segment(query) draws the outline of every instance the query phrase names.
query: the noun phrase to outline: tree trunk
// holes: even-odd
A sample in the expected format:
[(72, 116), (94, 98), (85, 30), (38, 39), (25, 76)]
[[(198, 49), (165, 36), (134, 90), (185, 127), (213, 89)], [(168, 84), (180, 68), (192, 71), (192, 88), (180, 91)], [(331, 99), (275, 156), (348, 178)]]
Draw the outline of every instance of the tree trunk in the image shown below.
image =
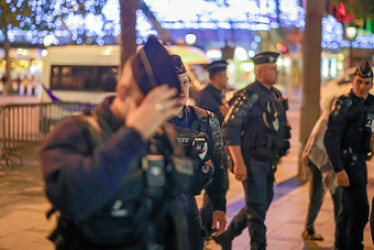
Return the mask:
[(11, 85), (11, 67), (10, 50), (11, 46), (10, 42), (8, 38), (7, 30), (5, 30), (4, 35), (5, 35), (4, 46), (5, 53), (6, 69), (6, 82), (4, 82), (3, 89), (3, 96), (7, 96), (8, 95), (8, 91)]
[(120, 0), (120, 6), (121, 28), (120, 45), (121, 49), (120, 62), (120, 72), (121, 72), (126, 61), (132, 54), (136, 52), (136, 28), (135, 30), (136, 22), (136, 12), (138, 8), (138, 0)]
[(298, 176), (303, 181), (301, 156), (307, 140), (312, 129), (319, 117), (320, 111), (320, 107), (319, 103), (320, 97), (320, 79), (321, 49), (322, 19), (324, 7), (323, 0), (307, 0), (306, 3), (305, 27), (303, 45), (303, 79), (302, 92), (300, 116), (299, 156), (298, 163)]
[(172, 38), (168, 32), (164, 29), (162, 27), (155, 17), (151, 11), (148, 7), (143, 0), (139, 0), (138, 5), (139, 3), (139, 9), (141, 9), (145, 15), (149, 20), (152, 24), (155, 29), (161, 36), (164, 42), (168, 44), (175, 44)]

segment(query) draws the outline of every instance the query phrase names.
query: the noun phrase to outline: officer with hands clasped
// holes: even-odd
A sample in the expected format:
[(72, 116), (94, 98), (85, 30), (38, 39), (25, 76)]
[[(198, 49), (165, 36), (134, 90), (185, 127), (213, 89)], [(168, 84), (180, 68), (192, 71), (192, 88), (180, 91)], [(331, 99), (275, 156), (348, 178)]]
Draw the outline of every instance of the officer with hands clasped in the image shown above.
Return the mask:
[(175, 115), (169, 122), (175, 126), (178, 140), (183, 144), (187, 154), (195, 163), (196, 168), (193, 185), (191, 192), (187, 194), (188, 200), (187, 205), (185, 209), (188, 223), (189, 250), (196, 250), (203, 249), (203, 238), (198, 208), (196, 203), (195, 196), (200, 194), (204, 188), (212, 203), (213, 208), (212, 221), (210, 227), (214, 228), (219, 224), (217, 235), (224, 231), (226, 224), (226, 188), (224, 180), (223, 155), (223, 145), (219, 122), (213, 113), (194, 106), (187, 106), (186, 104), (189, 91), (189, 80), (184, 66), (180, 56), (176, 55), (171, 55), (174, 67), (181, 84), (181, 93), (178, 100), (179, 108)]
[(229, 149), (234, 165), (235, 179), (242, 181), (245, 193), (246, 206), (233, 220), (226, 231), (214, 239), (225, 249), (231, 249), (231, 242), (247, 225), (251, 240), (251, 249), (266, 249), (266, 228), (264, 224), (266, 213), (273, 198), (274, 192), (273, 188), (275, 167), (278, 160), (287, 153), (289, 147), (290, 129), (286, 116), (287, 104), (280, 91), (272, 86), (277, 82), (278, 74), (276, 63), (279, 53), (271, 52), (263, 52), (254, 57), (256, 81), (237, 93), (233, 99), (232, 104), (223, 124), (223, 136), (225, 144)]
[(369, 119), (368, 110), (373, 110), (373, 100), (369, 92), (373, 85), (373, 73), (370, 65), (368, 61), (364, 61), (357, 68), (351, 80), (352, 88), (349, 94), (338, 97), (335, 102), (329, 116), (328, 125), (324, 140), (327, 153), (334, 169), (338, 180), (339, 185), (343, 187), (342, 192), (342, 207), (338, 216), (335, 235), (335, 249), (363, 249), (363, 233), (365, 226), (368, 221), (369, 209), (366, 186), (367, 186), (367, 175), (366, 160), (369, 159), (368, 154), (370, 151), (370, 140), (372, 132), (372, 120)]
[(180, 84), (171, 64), (170, 56), (156, 38), (151, 36), (143, 47), (126, 62), (116, 89), (116, 95), (107, 98), (90, 114), (79, 115), (62, 121), (49, 135), (40, 151), (40, 160), (46, 186), (46, 195), (60, 215), (57, 228), (49, 238), (56, 244), (56, 249), (90, 249), (121, 249), (141, 250), (146, 249), (187, 249), (187, 241), (186, 222), (180, 196), (189, 190), (194, 167), (192, 161), (184, 156), (182, 146), (178, 147), (175, 131), (172, 125), (166, 123), (180, 108), (179, 103), (180, 99), (176, 98)]

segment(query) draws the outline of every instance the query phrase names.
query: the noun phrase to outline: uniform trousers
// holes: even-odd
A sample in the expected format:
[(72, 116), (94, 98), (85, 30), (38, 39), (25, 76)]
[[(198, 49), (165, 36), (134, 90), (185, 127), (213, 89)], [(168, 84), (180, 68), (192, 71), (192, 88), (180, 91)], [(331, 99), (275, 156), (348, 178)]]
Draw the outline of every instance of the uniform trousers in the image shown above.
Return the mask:
[(366, 188), (367, 184), (367, 175), (366, 162), (362, 160), (358, 161), (345, 163), (345, 170), (347, 173), (350, 183), (349, 187), (343, 187), (342, 192), (342, 208), (338, 216), (335, 237), (335, 247), (338, 249), (354, 249), (356, 250), (363, 249), (363, 231), (368, 221), (369, 211), (369, 207)]
[(251, 245), (251, 250), (266, 249), (266, 227), (264, 223), (267, 211), (270, 205), (274, 195), (274, 191), (273, 187), (274, 181), (274, 175), (271, 162), (255, 160), (251, 158), (246, 159), (247, 165), (247, 179), (243, 182), (243, 186), (245, 193), (246, 206), (242, 208), (240, 212), (233, 218), (226, 232), (233, 238), (241, 234), (241, 233), (247, 226), (251, 240), (250, 247)]
[(189, 249), (192, 250), (202, 250), (203, 248), (204, 243), (202, 231), (200, 221), (199, 210), (194, 196), (189, 196), (187, 202), (187, 203), (184, 209), (187, 221), (187, 225)]

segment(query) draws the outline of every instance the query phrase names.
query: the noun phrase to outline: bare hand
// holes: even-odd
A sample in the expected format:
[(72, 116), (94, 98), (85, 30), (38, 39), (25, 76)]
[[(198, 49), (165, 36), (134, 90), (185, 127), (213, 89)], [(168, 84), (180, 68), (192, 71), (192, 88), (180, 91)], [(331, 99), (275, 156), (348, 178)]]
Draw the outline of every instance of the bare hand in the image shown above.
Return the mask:
[(227, 222), (226, 213), (222, 211), (218, 210), (217, 210), (213, 212), (212, 219), (212, 223), (211, 227), (214, 228), (216, 228), (217, 222), (219, 223), (219, 227), (217, 232), (216, 235), (217, 236), (224, 232), (226, 225)]
[(166, 85), (161, 85), (151, 90), (145, 97), (141, 103), (138, 107), (131, 107), (127, 116), (125, 123), (127, 127), (131, 127), (138, 131), (146, 141), (154, 135), (161, 124), (171, 118), (177, 111), (180, 107), (177, 106), (178, 99), (173, 97), (177, 94), (177, 90), (173, 88), (170, 88)]
[(247, 170), (245, 165), (243, 164), (245, 163), (235, 163), (234, 166), (234, 170), (235, 178), (240, 181), (242, 182), (246, 180), (247, 178)]
[(338, 183), (340, 186), (347, 187), (350, 185), (349, 179), (347, 175), (345, 170), (343, 170), (337, 173), (336, 174), (338, 181)]

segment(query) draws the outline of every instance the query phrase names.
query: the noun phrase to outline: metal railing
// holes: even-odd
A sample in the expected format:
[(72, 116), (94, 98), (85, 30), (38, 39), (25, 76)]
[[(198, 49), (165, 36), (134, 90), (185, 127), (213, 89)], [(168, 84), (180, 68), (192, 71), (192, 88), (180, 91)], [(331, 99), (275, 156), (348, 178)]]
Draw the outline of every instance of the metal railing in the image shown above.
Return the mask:
[(81, 113), (84, 110), (89, 110), (93, 109), (95, 105), (84, 103), (54, 102), (52, 103), (26, 104), (16, 104), (0, 106), (0, 165), (5, 162), (5, 166), (10, 167), (8, 166), (14, 167), (18, 165), (22, 165), (22, 153), (24, 150), (37, 145), (43, 142), (48, 134), (58, 122), (72, 115)]

